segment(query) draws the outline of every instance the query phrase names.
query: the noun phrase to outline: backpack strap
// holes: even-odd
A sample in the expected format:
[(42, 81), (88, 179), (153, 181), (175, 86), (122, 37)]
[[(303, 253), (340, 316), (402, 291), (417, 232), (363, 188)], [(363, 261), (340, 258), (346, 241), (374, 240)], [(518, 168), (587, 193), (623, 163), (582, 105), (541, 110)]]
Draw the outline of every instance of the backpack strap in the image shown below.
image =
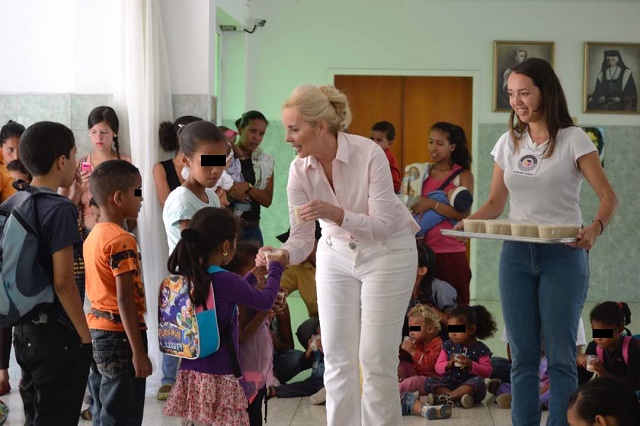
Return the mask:
[(622, 353), (624, 361), (627, 366), (629, 365), (629, 348), (631, 341), (633, 338), (633, 336), (626, 336), (623, 338), (622, 347)]
[(597, 344), (596, 346), (596, 353), (602, 364), (604, 364), (604, 356), (602, 348), (600, 348)]
[(451, 173), (441, 186), (437, 189), (441, 191), (445, 189), (457, 176), (461, 174), (464, 170), (463, 168), (459, 168)]
[[(622, 355), (625, 363), (628, 367), (629, 361), (629, 348), (631, 341), (633, 338), (633, 336), (623, 336), (622, 345)], [(597, 355), (602, 363), (604, 363), (603, 351), (600, 347), (596, 345), (596, 351)]]

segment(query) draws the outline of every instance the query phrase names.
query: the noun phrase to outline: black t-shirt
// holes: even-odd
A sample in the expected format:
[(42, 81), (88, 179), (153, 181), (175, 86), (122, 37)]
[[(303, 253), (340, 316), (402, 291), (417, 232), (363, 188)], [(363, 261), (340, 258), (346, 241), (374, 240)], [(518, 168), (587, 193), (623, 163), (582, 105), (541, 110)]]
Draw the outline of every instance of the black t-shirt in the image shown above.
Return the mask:
[[(640, 343), (638, 339), (632, 338), (628, 350), (628, 365), (625, 363), (622, 352), (622, 336), (621, 341), (617, 349), (612, 351), (603, 348), (603, 364), (605, 369), (610, 373), (617, 377), (626, 381), (632, 386), (635, 391), (640, 390)], [(579, 381), (580, 385), (590, 380), (594, 374), (582, 367), (578, 367)], [(595, 342), (591, 341), (585, 350), (585, 354), (590, 355), (597, 355), (596, 346)]]
[[(244, 160), (240, 160), (241, 168), (241, 172), (246, 182), (250, 183), (254, 186), (256, 181), (255, 176), (255, 172), (253, 168), (253, 162), (251, 158), (249, 158)], [(242, 218), (251, 222), (260, 220), (260, 204), (252, 200), (251, 203), (251, 210), (246, 212), (242, 214)]]
[[(69, 199), (63, 196), (54, 195), (41, 197), (36, 199), (40, 224), (42, 243), (46, 246), (50, 256), (42, 259), (42, 266), (49, 272), (53, 286), (53, 264), (52, 257), (55, 252), (70, 246), (74, 247), (74, 251), (82, 248), (82, 240), (78, 228), (78, 209)], [(56, 295), (49, 322), (55, 321), (72, 330), (75, 329)], [(80, 283), (76, 281), (82, 302), (84, 300), (85, 290), (84, 282)], [(38, 188), (42, 193), (57, 194), (47, 188)]]

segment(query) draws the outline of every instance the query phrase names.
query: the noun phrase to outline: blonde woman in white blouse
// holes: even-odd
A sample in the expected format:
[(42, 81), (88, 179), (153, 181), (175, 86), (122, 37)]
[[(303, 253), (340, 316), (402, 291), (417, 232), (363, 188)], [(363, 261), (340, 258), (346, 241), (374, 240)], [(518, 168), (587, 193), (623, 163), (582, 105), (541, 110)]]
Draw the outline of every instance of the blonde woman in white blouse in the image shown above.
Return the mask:
[[(297, 158), (291, 163), (287, 188), (291, 229), (290, 237), (281, 248), (287, 252), (290, 263), (296, 264), (305, 260), (314, 246), (315, 219), (320, 220), (323, 235), (318, 244), (316, 282), (326, 368), (324, 378), (327, 396), (327, 425), (383, 425), (396, 426), (402, 423), (397, 382), (398, 348), (404, 316), (417, 270), (417, 256), (414, 236), (419, 227), (394, 193), (391, 174), (383, 150), (371, 140), (342, 132), (352, 121), (346, 96), (332, 86), (303, 85), (295, 89), (283, 107), (283, 123), (286, 128), (286, 140), (297, 152)], [(258, 263), (264, 263), (264, 251), (272, 249), (265, 246), (258, 256)], [(359, 363), (362, 369), (363, 382), (361, 396), (358, 367)]]

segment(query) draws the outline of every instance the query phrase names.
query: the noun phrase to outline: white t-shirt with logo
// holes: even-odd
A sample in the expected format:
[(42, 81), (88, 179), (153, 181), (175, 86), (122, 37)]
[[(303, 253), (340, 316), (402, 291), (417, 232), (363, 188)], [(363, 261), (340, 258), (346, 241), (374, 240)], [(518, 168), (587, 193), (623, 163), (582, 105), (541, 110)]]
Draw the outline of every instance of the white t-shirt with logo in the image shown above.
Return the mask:
[(491, 152), (496, 162), (504, 172), (504, 181), (510, 196), (510, 207), (509, 220), (538, 223), (582, 225), (582, 218), (579, 204), (580, 192), (583, 176), (577, 165), (578, 158), (597, 150), (593, 143), (583, 130), (576, 126), (558, 130), (553, 154), (547, 158), (542, 158), (548, 142), (538, 145), (534, 143), (526, 131), (520, 141), (520, 148), (517, 153), (508, 131), (502, 135)]

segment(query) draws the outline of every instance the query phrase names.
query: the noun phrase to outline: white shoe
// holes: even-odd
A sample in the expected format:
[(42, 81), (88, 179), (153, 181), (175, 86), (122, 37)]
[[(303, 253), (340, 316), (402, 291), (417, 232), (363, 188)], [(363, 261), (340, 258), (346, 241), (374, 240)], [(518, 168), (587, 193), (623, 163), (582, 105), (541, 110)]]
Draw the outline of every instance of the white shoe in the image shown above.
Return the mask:
[(324, 404), (326, 401), (326, 390), (323, 386), (323, 388), (313, 395), (309, 397), (310, 403), (313, 405), (317, 405)]

